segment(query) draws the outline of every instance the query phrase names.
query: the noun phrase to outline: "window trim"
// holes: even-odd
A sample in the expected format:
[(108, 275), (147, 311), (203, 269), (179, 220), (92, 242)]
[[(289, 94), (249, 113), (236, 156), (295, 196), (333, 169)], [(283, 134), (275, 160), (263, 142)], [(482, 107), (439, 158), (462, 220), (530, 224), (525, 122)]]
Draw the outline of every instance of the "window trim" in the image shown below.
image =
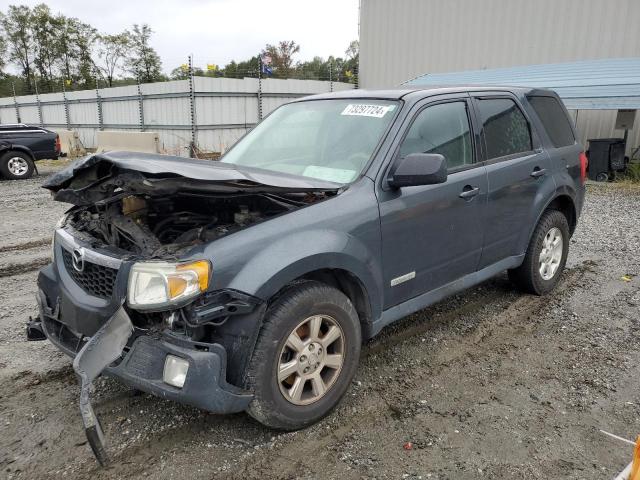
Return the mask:
[[(483, 157), (481, 162), (484, 166), (534, 155), (542, 152), (539, 139), (537, 133), (534, 129), (530, 118), (516, 97), (506, 92), (502, 92), (494, 94), (487, 94), (483, 92), (479, 94), (472, 94), (471, 96), (478, 118), (478, 126), (481, 140), (482, 152)], [(484, 100), (491, 100), (494, 99), (505, 99), (513, 101), (516, 106), (524, 117), (528, 127), (531, 141), (531, 150), (523, 151), (497, 157), (487, 158), (488, 157), (484, 127), (480, 111), (479, 101)]]
[(471, 102), (468, 96), (443, 99), (431, 102), (421, 106), (417, 110), (411, 117), (408, 124), (404, 130), (395, 148), (391, 159), (383, 177), (387, 178), (390, 170), (399, 157), (400, 149), (409, 132), (414, 124), (418, 116), (425, 110), (431, 107), (443, 104), (452, 103), (464, 103), (469, 127), (469, 134), (471, 138), (471, 151), (472, 159), (471, 163), (462, 165), (458, 167), (447, 169), (447, 175), (452, 174), (467, 170), (481, 166), (481, 162), (478, 161), (474, 131), (473, 115)]

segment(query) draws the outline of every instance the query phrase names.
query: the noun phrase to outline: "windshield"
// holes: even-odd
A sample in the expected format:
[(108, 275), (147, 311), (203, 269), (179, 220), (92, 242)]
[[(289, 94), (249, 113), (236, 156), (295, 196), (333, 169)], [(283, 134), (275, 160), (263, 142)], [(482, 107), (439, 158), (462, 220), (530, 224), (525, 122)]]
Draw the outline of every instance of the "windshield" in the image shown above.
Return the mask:
[(276, 110), (235, 145), (220, 161), (223, 162), (315, 178), (344, 184), (352, 181), (360, 174), (390, 122), (398, 102), (363, 99), (332, 99), (301, 102), (284, 105)]

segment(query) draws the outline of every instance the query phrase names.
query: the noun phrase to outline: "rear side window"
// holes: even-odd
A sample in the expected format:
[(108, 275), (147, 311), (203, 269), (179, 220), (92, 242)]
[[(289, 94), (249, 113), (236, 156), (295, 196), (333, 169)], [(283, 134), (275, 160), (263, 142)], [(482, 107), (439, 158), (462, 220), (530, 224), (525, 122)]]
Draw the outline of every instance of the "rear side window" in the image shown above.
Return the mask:
[(568, 119), (562, 107), (556, 98), (545, 96), (529, 96), (528, 99), (541, 121), (554, 147), (558, 148), (575, 144), (575, 139)]
[(531, 151), (532, 143), (529, 125), (524, 115), (513, 100), (501, 98), (493, 99), (479, 99), (478, 103), (480, 115), (482, 121), (487, 152), (487, 159), (491, 159)]

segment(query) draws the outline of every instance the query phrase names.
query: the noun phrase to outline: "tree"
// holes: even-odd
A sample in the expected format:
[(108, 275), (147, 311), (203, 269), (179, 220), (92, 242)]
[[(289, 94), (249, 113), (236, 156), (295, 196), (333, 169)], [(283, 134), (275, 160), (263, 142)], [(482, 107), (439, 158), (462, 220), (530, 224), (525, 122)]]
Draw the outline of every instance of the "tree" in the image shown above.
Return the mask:
[(328, 80), (329, 63), (321, 57), (317, 56), (310, 61), (303, 62), (296, 64), (296, 78), (318, 80)]
[(277, 46), (267, 44), (264, 52), (270, 56), (272, 60), (272, 66), (274, 71), (274, 75), (281, 78), (286, 78), (291, 75), (293, 63), (293, 55), (299, 52), (300, 46), (295, 41), (291, 40), (292, 41), (280, 41)]
[[(48, 6), (44, 4), (39, 4), (34, 7), (31, 13), (31, 21), (30, 27), (33, 43), (33, 48), (34, 56), (33, 63), (37, 72), (39, 73), (41, 81), (40, 89), (53, 90), (54, 71), (58, 58), (57, 43), (57, 37), (64, 22), (65, 18), (60, 16), (54, 18)], [(38, 81), (34, 77), (34, 82)]]
[(6, 36), (9, 53), (8, 59), (20, 67), (22, 73), (28, 94), (33, 92), (31, 82), (33, 66), (33, 42), (31, 26), (32, 22), (32, 12), (29, 7), (22, 5), (19, 6), (9, 5), (7, 14), (2, 17), (2, 23)]
[[(169, 76), (173, 80), (184, 80), (189, 78), (189, 71), (188, 64), (183, 64), (178, 67), (174, 68), (171, 72)], [(194, 67), (194, 76), (205, 76), (204, 71), (198, 67)]]
[(161, 65), (161, 61), (157, 53), (154, 48), (150, 46), (150, 38), (153, 32), (149, 25), (145, 24), (139, 25), (134, 23), (133, 30), (130, 34), (131, 44), (131, 49), (127, 61), (127, 65), (128, 71), (143, 82), (153, 82), (162, 79)]
[(225, 66), (220, 72), (223, 77), (232, 78), (257, 77), (259, 69), (259, 56), (254, 56), (247, 60), (239, 62), (232, 61)]
[(75, 18), (70, 18), (59, 15), (58, 20), (60, 26), (58, 32), (56, 45), (58, 57), (57, 61), (62, 80), (79, 84), (86, 88), (93, 87), (95, 83), (95, 76), (97, 68), (92, 57), (92, 53), (98, 36), (96, 29), (89, 25)]
[[(4, 75), (3, 70), (6, 65), (6, 59), (7, 47), (6, 40), (4, 36), (0, 30), (0, 77)], [(1, 17), (1, 12), (0, 14), (0, 19)]]
[(358, 40), (355, 40), (351, 41), (345, 53), (347, 60), (357, 59), (359, 55), (359, 42)]
[(121, 33), (111, 35), (107, 34), (99, 35), (98, 40), (99, 47), (98, 50), (98, 57), (101, 62), (98, 67), (102, 75), (106, 80), (109, 87), (113, 86), (113, 82), (117, 71), (122, 70), (125, 59), (130, 55), (131, 47), (131, 39), (128, 30)]
[(350, 44), (346, 51), (345, 50), (346, 61), (343, 66), (342, 70), (342, 74), (344, 75), (348, 82), (355, 83), (357, 82), (357, 78), (359, 62), (359, 43), (356, 39), (350, 43)]

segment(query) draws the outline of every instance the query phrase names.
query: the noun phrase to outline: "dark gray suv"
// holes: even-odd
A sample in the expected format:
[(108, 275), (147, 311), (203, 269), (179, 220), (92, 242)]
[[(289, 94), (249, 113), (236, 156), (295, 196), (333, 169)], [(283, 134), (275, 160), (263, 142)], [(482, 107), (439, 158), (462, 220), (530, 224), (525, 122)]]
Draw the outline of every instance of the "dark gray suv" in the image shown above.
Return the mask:
[(216, 162), (121, 152), (99, 154), (83, 159), (50, 178), (45, 185), (57, 200), (74, 204), (55, 230), (53, 261), (38, 274), (40, 317), (27, 325), (32, 339), (46, 337), (74, 359), (74, 367), (82, 380), (81, 413), (91, 445), (101, 463), (106, 458), (99, 424), (88, 401), (91, 382), (101, 372), (118, 378), (136, 388), (216, 413), (245, 411), (271, 428), (296, 429), (312, 424), (328, 414), (346, 392), (356, 370), (362, 342), (396, 320), (506, 270), (515, 284), (526, 292), (542, 295), (558, 284), (583, 202), (587, 161), (562, 102), (552, 91), (498, 87), (450, 87), (380, 91), (350, 91), (310, 97), (279, 107)]

